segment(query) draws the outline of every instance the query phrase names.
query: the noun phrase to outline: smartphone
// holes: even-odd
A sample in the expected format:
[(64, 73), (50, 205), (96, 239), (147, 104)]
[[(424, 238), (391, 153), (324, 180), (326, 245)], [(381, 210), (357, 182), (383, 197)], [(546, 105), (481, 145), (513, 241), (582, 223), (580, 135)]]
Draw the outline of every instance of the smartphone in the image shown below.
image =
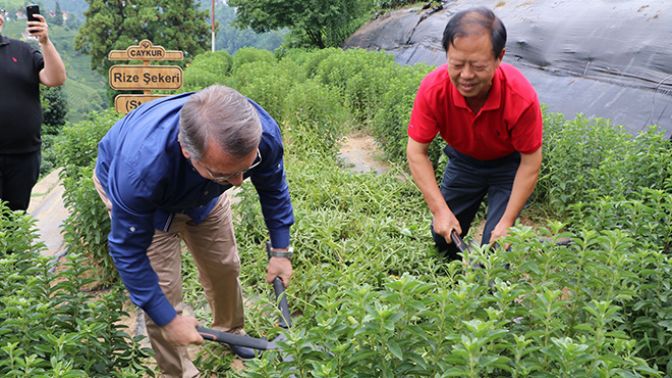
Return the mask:
[(33, 15), (37, 14), (40, 14), (39, 6), (34, 4), (26, 6), (26, 10), (27, 20), (30, 21), (40, 21)]

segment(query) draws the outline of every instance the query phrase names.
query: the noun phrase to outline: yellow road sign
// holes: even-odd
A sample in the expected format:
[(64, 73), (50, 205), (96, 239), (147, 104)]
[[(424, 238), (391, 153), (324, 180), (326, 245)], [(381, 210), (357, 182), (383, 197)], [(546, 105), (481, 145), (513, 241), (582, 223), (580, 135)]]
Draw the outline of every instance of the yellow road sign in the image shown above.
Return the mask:
[(166, 95), (154, 95), (132, 94), (123, 94), (115, 96), (115, 110), (119, 113), (125, 114), (133, 110), (138, 107), (144, 103), (154, 100), (159, 98), (166, 97)]
[(111, 88), (117, 90), (153, 90), (166, 89), (164, 90), (179, 89), (182, 85), (182, 69), (178, 66), (154, 66), (132, 65), (115, 65), (110, 68), (108, 76)]

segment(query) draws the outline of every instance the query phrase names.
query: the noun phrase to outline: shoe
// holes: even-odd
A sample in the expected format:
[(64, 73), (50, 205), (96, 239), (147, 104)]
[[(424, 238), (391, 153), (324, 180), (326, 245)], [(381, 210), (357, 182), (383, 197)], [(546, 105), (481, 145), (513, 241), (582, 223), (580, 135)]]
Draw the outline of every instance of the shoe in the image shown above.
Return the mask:
[(255, 358), (256, 356), (254, 349), (246, 347), (234, 345), (229, 345), (230, 348), (233, 353), (237, 355), (240, 359), (247, 360)]

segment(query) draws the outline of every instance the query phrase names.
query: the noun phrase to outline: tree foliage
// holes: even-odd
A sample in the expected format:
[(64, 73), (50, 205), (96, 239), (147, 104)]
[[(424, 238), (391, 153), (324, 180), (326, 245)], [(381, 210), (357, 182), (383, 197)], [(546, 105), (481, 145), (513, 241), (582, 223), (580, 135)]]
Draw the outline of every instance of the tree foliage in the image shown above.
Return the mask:
[(90, 55), (92, 68), (102, 73), (106, 73), (110, 65), (106, 58), (109, 51), (115, 49), (125, 49), (143, 39), (149, 39), (155, 44), (163, 46), (167, 49), (184, 51), (186, 60), (205, 50), (208, 45), (209, 27), (206, 21), (208, 13), (199, 9), (193, 0), (138, 0), (131, 2), (123, 0), (87, 0), (90, 8), (85, 12), (86, 20), (76, 37), (76, 49), (81, 52)]
[(286, 27), (291, 29), (294, 45), (305, 47), (315, 47), (322, 48), (339, 46), (359, 25), (372, 6), (371, 0), (230, 0), (228, 4), (237, 8), (239, 25), (248, 26), (258, 32), (263, 32), (280, 29)]
[(63, 26), (64, 22), (63, 21), (63, 13), (59, 2), (57, 1), (55, 5), (55, 7), (53, 15), (49, 21), (52, 24)]
[(287, 32), (286, 30), (274, 31), (263, 33), (257, 33), (248, 27), (243, 29), (235, 27), (234, 22), (236, 18), (236, 13), (234, 9), (226, 4), (221, 4), (217, 3), (215, 13), (218, 26), (216, 36), (216, 50), (226, 50), (232, 55), (239, 49), (245, 47), (253, 47), (268, 50), (274, 50), (280, 46)]
[(68, 104), (64, 90), (62, 86), (54, 87), (43, 89), (43, 98), (46, 106), (43, 106), (43, 123), (48, 126), (56, 127), (48, 133), (55, 134), (59, 133), (56, 130), (65, 124), (66, 118), (68, 111)]

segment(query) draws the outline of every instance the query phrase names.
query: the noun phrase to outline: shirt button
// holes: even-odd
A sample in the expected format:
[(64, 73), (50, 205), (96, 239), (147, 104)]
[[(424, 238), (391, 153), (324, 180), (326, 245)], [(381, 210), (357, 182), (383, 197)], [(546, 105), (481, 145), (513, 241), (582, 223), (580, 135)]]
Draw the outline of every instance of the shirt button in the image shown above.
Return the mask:
[(209, 191), (205, 190), (207, 191), (203, 191), (205, 192), (202, 194), (207, 195), (209, 194)]
[(135, 232), (136, 228), (135, 230), (135, 226), (134, 228), (133, 226), (129, 228), (130, 232)]

